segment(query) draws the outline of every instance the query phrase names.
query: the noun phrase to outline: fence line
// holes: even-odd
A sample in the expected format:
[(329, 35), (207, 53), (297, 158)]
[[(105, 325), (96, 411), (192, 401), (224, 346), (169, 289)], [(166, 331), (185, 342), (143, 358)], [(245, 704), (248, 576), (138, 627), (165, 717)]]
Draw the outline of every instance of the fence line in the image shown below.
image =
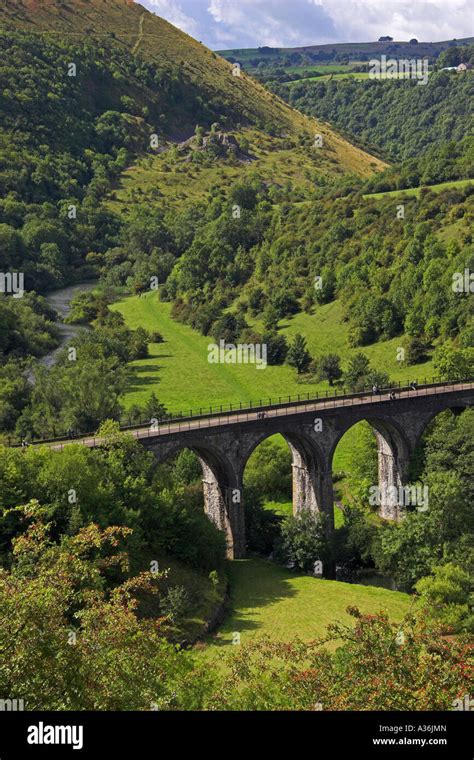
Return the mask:
[[(410, 397), (410, 393), (418, 395), (429, 395), (429, 389), (450, 386), (461, 390), (473, 383), (472, 379), (449, 381), (442, 381), (433, 377), (429, 383), (425, 377), (423, 383), (419, 384), (417, 380), (411, 381), (404, 386), (399, 381), (398, 385), (378, 389), (375, 392), (373, 387), (350, 393), (343, 386), (339, 394), (337, 387), (333, 396), (329, 396), (329, 390), (317, 392), (310, 399), (310, 393), (284, 396), (277, 399), (260, 399), (257, 405), (255, 401), (241, 402), (235, 404), (219, 405), (217, 409), (211, 405), (208, 412), (201, 407), (193, 413), (192, 408), (186, 416), (183, 412), (165, 415), (159, 419), (154, 418), (132, 422), (132, 417), (128, 418), (129, 425), (123, 424), (123, 420), (116, 420), (120, 425), (120, 430), (134, 432), (136, 438), (148, 437), (163, 434), (166, 428), (171, 432), (171, 427), (178, 431), (213, 427), (212, 421), (216, 420), (216, 426), (230, 424), (231, 420), (249, 421), (251, 414), (253, 419), (258, 419), (255, 414), (277, 412), (269, 416), (279, 416), (279, 410), (284, 415), (288, 415), (288, 410), (303, 406), (305, 411), (311, 411), (308, 406), (320, 406), (324, 409), (347, 405), (344, 401), (350, 401), (352, 406), (357, 401), (367, 403), (382, 400), (383, 396), (392, 393), (404, 393), (403, 397)], [(33, 437), (27, 442), (35, 445), (79, 441), (90, 441), (94, 447), (97, 439), (95, 432), (84, 432), (66, 431), (64, 435), (46, 439), (37, 439)], [(11, 448), (25, 444), (20, 439), (9, 437), (7, 443)], [(144, 429), (148, 428), (148, 436), (139, 435)], [(222, 415), (226, 415), (226, 421), (222, 422)], [(241, 419), (244, 414), (245, 420)]]

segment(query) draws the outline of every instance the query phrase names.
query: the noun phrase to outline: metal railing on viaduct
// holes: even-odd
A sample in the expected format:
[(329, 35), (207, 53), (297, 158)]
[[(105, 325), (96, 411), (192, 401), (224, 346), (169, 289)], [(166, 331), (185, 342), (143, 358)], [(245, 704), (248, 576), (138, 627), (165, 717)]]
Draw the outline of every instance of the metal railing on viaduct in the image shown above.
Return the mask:
[[(126, 417), (118, 420), (121, 431), (130, 433), (138, 439), (160, 437), (176, 433), (237, 423), (248, 422), (310, 411), (332, 409), (363, 404), (376, 404), (391, 403), (409, 398), (416, 398), (473, 389), (474, 380), (450, 381), (432, 379), (428, 382), (425, 378), (421, 384), (417, 382), (381, 388), (376, 393), (371, 387), (357, 392), (348, 392), (345, 388), (329, 390), (318, 392), (312, 395), (310, 393), (264, 399), (191, 409), (187, 412), (168, 413), (162, 417), (134, 420)], [(5, 442), (8, 446), (18, 447), (25, 443), (29, 445), (47, 445), (58, 450), (73, 443), (94, 447), (99, 446), (103, 440), (94, 432), (65, 432), (60, 436), (46, 438), (31, 438), (24, 442), (9, 435)]]

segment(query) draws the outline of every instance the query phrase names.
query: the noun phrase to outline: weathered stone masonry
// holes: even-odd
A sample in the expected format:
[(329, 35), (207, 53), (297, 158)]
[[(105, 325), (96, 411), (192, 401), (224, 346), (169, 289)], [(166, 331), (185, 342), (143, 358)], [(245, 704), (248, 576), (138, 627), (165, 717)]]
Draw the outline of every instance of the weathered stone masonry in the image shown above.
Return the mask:
[[(473, 404), (474, 390), (464, 389), (427, 396), (381, 400), (377, 403), (321, 409), (317, 411), (293, 411), (285, 416), (272, 417), (269, 413), (265, 418), (219, 425), (218, 427), (184, 430), (141, 440), (144, 445), (154, 453), (158, 462), (172, 458), (184, 448), (192, 449), (202, 464), (205, 510), (210, 519), (226, 534), (229, 558), (245, 557), (246, 544), (242, 488), (245, 466), (254, 449), (265, 439), (277, 433), (282, 434), (288, 443), (293, 457), (293, 504), (295, 514), (306, 508), (326, 513), (328, 532), (334, 530), (334, 516), (332, 470), (333, 456), (338, 443), (347, 430), (359, 421), (366, 420), (373, 426), (377, 437), (379, 468), (379, 486), (383, 495), (390, 485), (400, 486), (407, 482), (410, 459), (428, 423), (438, 414), (446, 409), (461, 410)], [(380, 517), (397, 521), (402, 514), (383, 498), (379, 510)], [(315, 419), (322, 421), (315, 425)]]

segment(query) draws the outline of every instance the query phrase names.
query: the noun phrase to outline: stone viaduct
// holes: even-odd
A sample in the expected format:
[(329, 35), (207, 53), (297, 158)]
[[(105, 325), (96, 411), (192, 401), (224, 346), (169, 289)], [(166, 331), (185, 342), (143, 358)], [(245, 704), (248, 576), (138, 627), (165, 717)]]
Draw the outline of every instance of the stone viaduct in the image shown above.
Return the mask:
[(449, 385), (426, 386), (413, 390), (399, 391), (392, 401), (387, 395), (357, 395), (248, 410), (166, 424), (142, 434), (134, 432), (145, 447), (153, 452), (159, 463), (171, 458), (184, 448), (192, 450), (200, 460), (202, 468), (205, 510), (210, 519), (226, 534), (229, 558), (245, 557), (246, 546), (244, 511), (242, 496), (244, 470), (250, 456), (257, 446), (268, 437), (280, 433), (287, 441), (293, 457), (293, 513), (308, 509), (325, 513), (329, 532), (334, 529), (334, 513), (332, 471), (333, 456), (339, 440), (356, 423), (365, 420), (373, 427), (377, 439), (379, 485), (381, 497), (379, 513), (382, 518), (399, 520), (403, 511), (390, 497), (390, 486), (403, 486), (407, 481), (410, 459), (428, 424), (436, 415), (449, 408), (457, 413), (474, 403), (474, 383)]
[[(400, 520), (404, 509), (390, 495), (390, 486), (398, 488), (406, 484), (412, 455), (430, 421), (447, 408), (457, 414), (474, 403), (474, 382), (425, 384), (415, 389), (396, 389), (396, 396), (393, 400), (385, 390), (381, 395), (363, 393), (264, 406), (167, 421), (135, 429), (131, 432), (155, 456), (158, 463), (171, 459), (185, 448), (194, 451), (202, 465), (205, 512), (218, 528), (226, 533), (228, 558), (241, 558), (245, 556), (246, 546), (243, 498), (243, 479), (245, 467), (252, 453), (261, 442), (272, 435), (281, 434), (288, 443), (293, 459), (293, 509), (295, 514), (307, 509), (325, 513), (327, 530), (332, 533), (334, 526), (334, 513), (332, 471), (333, 456), (339, 441), (352, 426), (365, 419), (374, 429), (378, 450), (378, 474), (381, 499), (378, 509), (381, 517), (392, 520)], [(100, 446), (100, 438), (87, 437), (77, 441), (91, 447)], [(50, 442), (57, 451), (70, 443)]]

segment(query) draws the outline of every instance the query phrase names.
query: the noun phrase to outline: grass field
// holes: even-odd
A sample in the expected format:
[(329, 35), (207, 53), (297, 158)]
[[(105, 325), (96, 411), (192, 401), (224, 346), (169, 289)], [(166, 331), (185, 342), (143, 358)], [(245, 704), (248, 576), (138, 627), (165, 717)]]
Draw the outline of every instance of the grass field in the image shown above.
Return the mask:
[[(361, 72), (353, 71), (348, 68), (344, 69), (342, 66), (337, 71), (325, 73), (324, 68), (326, 67), (318, 67), (316, 70), (323, 74), (322, 76), (308, 77), (296, 80), (285, 82), (290, 86), (297, 84), (301, 82), (318, 81), (325, 81), (329, 79), (339, 80), (344, 79), (366, 80), (370, 78), (369, 72)], [(390, 78), (378, 80), (376, 81), (391, 81), (394, 79), (404, 79), (409, 78), (410, 75), (405, 73), (399, 73), (391, 76)], [(296, 69), (288, 69), (288, 72), (294, 71)], [(310, 70), (301, 67), (303, 71)], [(336, 69), (339, 67), (333, 67)]]
[[(346, 71), (347, 72), (342, 72), (326, 75), (318, 78), (321, 79), (326, 80), (330, 78), (339, 80), (342, 79), (352, 78), (358, 80), (368, 79), (369, 75), (368, 72), (364, 72)], [(304, 79), (299, 81), (305, 81)]]
[[(188, 326), (175, 321), (170, 317), (171, 304), (160, 302), (156, 292), (151, 292), (140, 297), (130, 297), (114, 304), (111, 308), (121, 312), (130, 328), (141, 326), (150, 331), (158, 331), (164, 336), (164, 343), (150, 345), (150, 357), (131, 363), (129, 386), (123, 402), (126, 408), (136, 403), (143, 404), (153, 391), (172, 412), (203, 409), (231, 403), (266, 400), (270, 397), (275, 400), (285, 396), (312, 395), (318, 390), (329, 390), (327, 383), (297, 383), (295, 371), (288, 366), (270, 366), (260, 370), (253, 365), (208, 364), (208, 346), (213, 340), (201, 335)], [(340, 352), (346, 363), (349, 356), (358, 349), (347, 348), (346, 327), (342, 320), (342, 306), (338, 301), (319, 307), (315, 315), (302, 313), (280, 324), (282, 333), (291, 339), (298, 331), (306, 336), (309, 349), (314, 356), (329, 352)], [(375, 368), (386, 370), (394, 381), (406, 381), (416, 374), (419, 380), (432, 375), (431, 361), (412, 369), (401, 366), (396, 358), (396, 351), (400, 343), (400, 337), (363, 348)]]
[(325, 73), (329, 74), (344, 73), (348, 71), (349, 67), (341, 64), (313, 64), (315, 65), (307, 64), (309, 65), (291, 66), (284, 67), (286, 72), (289, 73), (299, 74), (307, 72)]
[(293, 513), (293, 505), (291, 501), (269, 501), (264, 504), (265, 508), (271, 510), (277, 514), (283, 517), (290, 517)]
[[(293, 513), (293, 505), (291, 501), (284, 502), (276, 501), (269, 501), (264, 504), (264, 508), (271, 510), (277, 514), (285, 518), (290, 517)], [(336, 508), (335, 511), (335, 527), (337, 528), (342, 526), (344, 522), (342, 513), (340, 509)]]
[(391, 618), (399, 622), (410, 608), (411, 600), (407, 594), (391, 591), (378, 587), (357, 585), (325, 580), (291, 572), (268, 561), (257, 559), (232, 561), (229, 566), (231, 590), (231, 611), (217, 633), (206, 640), (207, 646), (203, 654), (207, 658), (214, 658), (221, 652), (231, 652), (233, 633), (238, 631), (242, 644), (256, 637), (267, 634), (276, 639), (288, 641), (299, 637), (304, 640), (310, 640), (323, 634), (328, 624), (336, 620), (346, 622), (350, 619), (345, 610), (350, 605), (358, 606), (364, 613), (375, 613), (382, 609), (386, 610)]
[(464, 179), (440, 183), (435, 185), (406, 189), (363, 195), (364, 199), (374, 199), (392, 197), (406, 196), (419, 197), (420, 191), (428, 186), (430, 191), (437, 193), (447, 189), (462, 189), (474, 183), (474, 179)]
[(320, 81), (326, 81), (330, 79), (336, 79), (336, 80), (352, 78), (358, 80), (369, 79), (369, 74), (365, 72), (341, 71), (340, 72), (325, 74), (315, 77), (307, 77), (286, 82), (290, 86), (303, 82)]

